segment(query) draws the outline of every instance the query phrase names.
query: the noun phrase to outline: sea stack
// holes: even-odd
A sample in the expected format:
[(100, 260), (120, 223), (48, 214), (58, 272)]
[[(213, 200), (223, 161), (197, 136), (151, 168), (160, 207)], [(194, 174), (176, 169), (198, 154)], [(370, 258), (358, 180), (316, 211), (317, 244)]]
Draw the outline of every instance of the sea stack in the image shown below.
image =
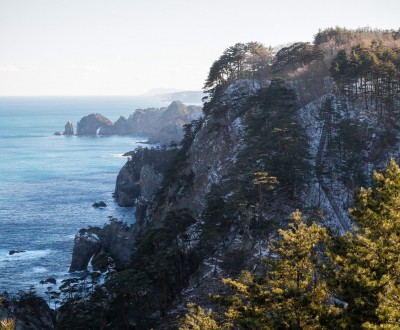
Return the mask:
[(74, 135), (74, 131), (73, 124), (69, 121), (68, 121), (65, 126), (65, 128), (63, 134), (64, 135)]

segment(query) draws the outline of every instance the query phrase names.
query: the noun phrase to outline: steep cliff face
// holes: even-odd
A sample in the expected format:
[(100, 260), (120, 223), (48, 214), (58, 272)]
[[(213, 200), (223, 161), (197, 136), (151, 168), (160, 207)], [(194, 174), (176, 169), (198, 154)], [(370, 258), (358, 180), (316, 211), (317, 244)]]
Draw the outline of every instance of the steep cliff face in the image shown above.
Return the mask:
[(139, 196), (144, 203), (144, 200), (150, 200), (160, 186), (164, 174), (173, 158), (176, 153), (176, 149), (170, 148), (140, 148), (132, 152), (126, 154), (124, 155), (130, 157), (127, 162), (120, 171), (117, 177), (114, 195), (118, 202), (118, 206), (128, 207), (135, 206)]
[[(178, 166), (178, 179), (171, 183), (166, 192), (162, 203), (155, 202), (150, 205), (150, 218), (156, 222), (161, 221), (166, 214), (174, 209), (187, 208), (199, 217), (205, 206), (205, 197), (212, 184), (222, 185), (223, 177), (232, 171), (235, 162), (236, 156), (242, 145), (243, 131), (242, 120), (240, 112), (246, 99), (244, 95), (249, 98), (260, 86), (252, 80), (242, 80), (236, 82), (224, 91), (214, 106), (216, 108), (223, 108), (227, 110), (219, 114), (206, 116), (203, 121), (198, 122), (199, 128), (191, 127), (194, 135), (184, 158)], [(184, 182), (189, 176), (194, 180), (188, 185)], [(164, 201), (174, 201), (168, 203)]]

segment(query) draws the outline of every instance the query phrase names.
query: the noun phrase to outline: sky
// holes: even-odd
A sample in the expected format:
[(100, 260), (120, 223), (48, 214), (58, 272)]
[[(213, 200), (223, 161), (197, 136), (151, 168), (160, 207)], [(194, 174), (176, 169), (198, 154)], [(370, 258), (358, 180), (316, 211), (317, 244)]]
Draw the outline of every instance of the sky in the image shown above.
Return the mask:
[(338, 26), (349, 28), (367, 27), (385, 29), (400, 29), (400, 0), (332, 0), (328, 1), (304, 0), (203, 0), (199, 1), (185, 0), (0, 0), (0, 96), (36, 96), (137, 95), (154, 88), (173, 88), (185, 90), (201, 90), (210, 67), (226, 48), (238, 42), (258, 41), (267, 46), (274, 46), (297, 41), (311, 41), (319, 29)]

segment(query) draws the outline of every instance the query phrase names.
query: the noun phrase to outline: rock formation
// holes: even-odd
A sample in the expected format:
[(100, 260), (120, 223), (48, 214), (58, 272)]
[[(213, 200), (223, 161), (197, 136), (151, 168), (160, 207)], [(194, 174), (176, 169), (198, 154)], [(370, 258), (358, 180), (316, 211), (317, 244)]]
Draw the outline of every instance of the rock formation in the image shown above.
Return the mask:
[(74, 131), (73, 124), (69, 121), (68, 121), (65, 126), (65, 128), (63, 134), (64, 135), (74, 135)]
[(86, 270), (90, 261), (91, 260), (102, 254), (110, 254), (118, 264), (126, 265), (129, 263), (133, 245), (133, 231), (121, 222), (116, 221), (112, 221), (102, 228), (96, 227), (91, 227), (82, 229), (75, 235), (72, 259), (69, 271), (72, 272)]
[(77, 126), (77, 135), (96, 135), (98, 134), (98, 130), (103, 127), (111, 126), (113, 125), (111, 121), (107, 118), (97, 113), (93, 114), (91, 114), (82, 118), (78, 123)]
[(74, 243), (72, 259), (69, 271), (70, 272), (85, 270), (86, 269), (91, 258), (100, 250), (101, 246), (100, 239), (98, 235), (101, 229), (97, 227), (91, 227), (87, 229), (82, 229), (75, 235)]
[(120, 171), (117, 177), (114, 196), (117, 200), (119, 206), (127, 207), (134, 206), (138, 197), (140, 196), (145, 199), (150, 199), (161, 184), (164, 173), (176, 152), (176, 150), (172, 149), (153, 148), (153, 149), (142, 148), (124, 155), (131, 157)]
[(107, 207), (107, 204), (103, 201), (99, 201), (101, 202), (96, 202), (92, 204), (92, 207), (97, 208), (103, 208)]

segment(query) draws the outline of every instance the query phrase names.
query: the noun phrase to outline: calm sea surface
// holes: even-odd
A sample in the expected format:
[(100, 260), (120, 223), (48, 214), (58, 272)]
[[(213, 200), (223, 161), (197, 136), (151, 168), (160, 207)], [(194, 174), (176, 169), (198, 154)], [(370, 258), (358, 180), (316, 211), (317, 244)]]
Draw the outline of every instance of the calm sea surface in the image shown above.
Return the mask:
[[(66, 277), (71, 258), (74, 236), (80, 228), (88, 226), (101, 226), (108, 222), (109, 215), (129, 223), (134, 223), (133, 209), (119, 208), (112, 198), (116, 176), (126, 160), (120, 155), (140, 145), (144, 137), (81, 137), (53, 136), (54, 131), (63, 131), (65, 123), (69, 120), (73, 122), (75, 128), (80, 118), (91, 113), (98, 112), (115, 122), (120, 115), (129, 116), (137, 108), (167, 106), (156, 101), (131, 97), (120, 97), (34, 98), (30, 97), (20, 98), (0, 97), (0, 290), (15, 293), (19, 290), (28, 290), (31, 284), (35, 285), (39, 292), (44, 291), (38, 281), (54, 276), (59, 281)], [(109, 207), (103, 209), (95, 209), (90, 205), (99, 200), (105, 201)], [(15, 249), (27, 251), (9, 256), (9, 251)]]

